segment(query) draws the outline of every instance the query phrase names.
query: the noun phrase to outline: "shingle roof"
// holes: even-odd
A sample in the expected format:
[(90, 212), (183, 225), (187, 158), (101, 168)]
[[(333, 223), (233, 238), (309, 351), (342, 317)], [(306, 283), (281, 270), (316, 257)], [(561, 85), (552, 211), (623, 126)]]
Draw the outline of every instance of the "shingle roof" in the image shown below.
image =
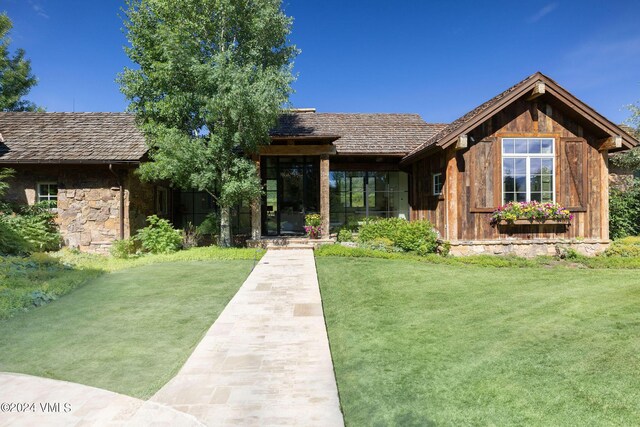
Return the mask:
[(126, 113), (60, 113), (0, 112), (0, 132), (4, 141), (0, 143), (0, 163), (24, 162), (28, 163), (55, 162), (107, 162), (138, 161), (147, 153), (144, 137), (135, 124), (133, 115)]
[(371, 154), (394, 155), (404, 155), (408, 153), (446, 126), (445, 124), (427, 124), (416, 114), (364, 114), (342, 113), (323, 113), (306, 112), (281, 115), (277, 128), (272, 131), (272, 137), (305, 137), (326, 138), (333, 141), (338, 154), (351, 154), (362, 155)]

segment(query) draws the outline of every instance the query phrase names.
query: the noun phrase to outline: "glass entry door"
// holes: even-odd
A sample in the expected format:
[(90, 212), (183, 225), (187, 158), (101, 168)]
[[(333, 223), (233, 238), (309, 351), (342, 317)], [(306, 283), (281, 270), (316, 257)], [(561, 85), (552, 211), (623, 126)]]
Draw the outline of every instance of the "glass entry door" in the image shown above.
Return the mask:
[(264, 157), (262, 163), (262, 177), (266, 192), (263, 198), (262, 215), (262, 225), (263, 235), (272, 236), (289, 236), (304, 235), (305, 215), (319, 212), (319, 163), (318, 158), (306, 157)]

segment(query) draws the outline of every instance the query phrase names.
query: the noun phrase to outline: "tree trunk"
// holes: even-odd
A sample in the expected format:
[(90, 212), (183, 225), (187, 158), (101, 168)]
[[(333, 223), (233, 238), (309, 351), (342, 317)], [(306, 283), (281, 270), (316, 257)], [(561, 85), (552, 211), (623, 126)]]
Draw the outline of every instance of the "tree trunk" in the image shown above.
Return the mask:
[(220, 232), (219, 245), (222, 247), (231, 247), (231, 238), (230, 215), (230, 207), (221, 207), (220, 212), (221, 212), (220, 219)]

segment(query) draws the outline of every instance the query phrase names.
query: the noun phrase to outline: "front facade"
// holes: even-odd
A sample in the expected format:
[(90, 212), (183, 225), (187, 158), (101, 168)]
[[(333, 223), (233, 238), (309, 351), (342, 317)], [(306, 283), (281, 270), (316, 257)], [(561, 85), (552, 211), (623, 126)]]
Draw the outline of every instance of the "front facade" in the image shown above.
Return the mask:
[[(547, 77), (538, 72), (449, 124), (430, 124), (412, 114), (324, 114), (309, 110), (296, 110), (282, 116), (271, 135), (272, 143), (254, 157), (265, 190), (261, 203), (238, 207), (233, 218), (234, 232), (252, 240), (253, 244), (285, 237), (303, 236), (305, 214), (320, 213), (324, 238), (344, 227), (354, 230), (365, 217), (392, 217), (431, 220), (442, 239), (451, 242), (454, 254), (483, 253), (548, 254), (559, 244), (571, 245), (583, 253), (595, 253), (608, 245), (608, 153), (633, 147), (638, 143), (626, 132), (585, 105)], [(105, 250), (114, 239), (130, 236), (152, 212), (171, 219), (177, 227), (201, 223), (215, 207), (210, 197), (203, 193), (172, 190), (169, 186), (145, 184), (138, 180), (134, 170), (145, 158), (144, 140), (128, 114), (1, 113), (0, 128), (5, 143), (0, 143), (0, 163), (19, 171), (9, 198), (22, 204), (49, 199), (57, 200), (60, 226), (67, 245), (89, 250)], [(556, 202), (570, 210), (575, 218), (568, 224), (489, 225), (490, 214), (509, 201), (527, 201)]]

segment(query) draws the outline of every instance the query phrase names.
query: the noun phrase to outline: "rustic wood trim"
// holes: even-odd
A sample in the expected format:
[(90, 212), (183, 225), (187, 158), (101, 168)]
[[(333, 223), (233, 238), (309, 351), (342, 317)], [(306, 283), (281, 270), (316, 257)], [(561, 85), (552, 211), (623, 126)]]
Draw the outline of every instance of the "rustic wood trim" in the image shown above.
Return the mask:
[(509, 222), (505, 220), (501, 220), (498, 224), (500, 226), (514, 226), (518, 225), (519, 226), (525, 225), (526, 226), (540, 226), (559, 225), (563, 225), (570, 226), (570, 221), (547, 220), (543, 222), (531, 221), (527, 219), (518, 219), (512, 222)]
[(470, 209), (470, 213), (490, 213), (488, 214), (495, 212), (498, 208), (491, 207), (489, 208), (484, 208), (474, 207)]
[(618, 149), (622, 148), (622, 137), (618, 135), (614, 136), (611, 136), (607, 138), (597, 140), (599, 146), (597, 150), (601, 152), (606, 151), (613, 149)]
[[(262, 232), (261, 228), (262, 222), (262, 213), (261, 209), (262, 203), (261, 197), (251, 202), (251, 229), (252, 239), (257, 240), (261, 239)], [(260, 157), (256, 155), (252, 156), (255, 163), (256, 169), (256, 173), (261, 181), (261, 164)]]
[(459, 136), (455, 147), (457, 151), (458, 150), (464, 149), (468, 148), (468, 136), (465, 134)]
[(456, 153), (456, 149), (449, 149), (446, 153), (446, 161), (447, 163), (445, 175), (445, 193), (447, 234), (448, 240), (458, 240), (458, 193), (457, 189), (458, 181)]
[(321, 226), (321, 235), (323, 239), (329, 237), (330, 231), (330, 186), (329, 179), (330, 171), (329, 154), (324, 154), (320, 156), (320, 204)]
[[(589, 204), (589, 187), (588, 189), (589, 180), (588, 147), (588, 143), (585, 138), (577, 137), (562, 137), (559, 139), (560, 143), (560, 150), (557, 155), (556, 168), (558, 172), (557, 175), (560, 175), (560, 170), (563, 165), (563, 161), (562, 160), (567, 158), (566, 147), (566, 142), (580, 142), (582, 148), (581, 152), (582, 160), (582, 195), (580, 199), (582, 205), (570, 208), (575, 212), (586, 212)], [(556, 183), (556, 201), (559, 202), (559, 200), (561, 183), (559, 179)]]
[(607, 152), (601, 153), (602, 159), (600, 167), (600, 181), (601, 185), (600, 190), (601, 191), (600, 200), (601, 234), (601, 238), (605, 240), (609, 240), (609, 214), (610, 216), (609, 207), (609, 157)]
[(533, 100), (545, 94), (546, 92), (546, 86), (544, 82), (540, 81), (535, 84), (535, 85), (531, 94), (527, 99), (529, 101)]
[(331, 162), (331, 171), (360, 171), (364, 170), (373, 171), (400, 171), (400, 166), (396, 163), (377, 163), (373, 162), (367, 163), (339, 163), (336, 161)]
[(291, 146), (275, 145), (265, 146), (260, 148), (260, 155), (265, 156), (292, 156), (315, 155), (336, 155), (336, 147), (332, 145), (295, 145)]

